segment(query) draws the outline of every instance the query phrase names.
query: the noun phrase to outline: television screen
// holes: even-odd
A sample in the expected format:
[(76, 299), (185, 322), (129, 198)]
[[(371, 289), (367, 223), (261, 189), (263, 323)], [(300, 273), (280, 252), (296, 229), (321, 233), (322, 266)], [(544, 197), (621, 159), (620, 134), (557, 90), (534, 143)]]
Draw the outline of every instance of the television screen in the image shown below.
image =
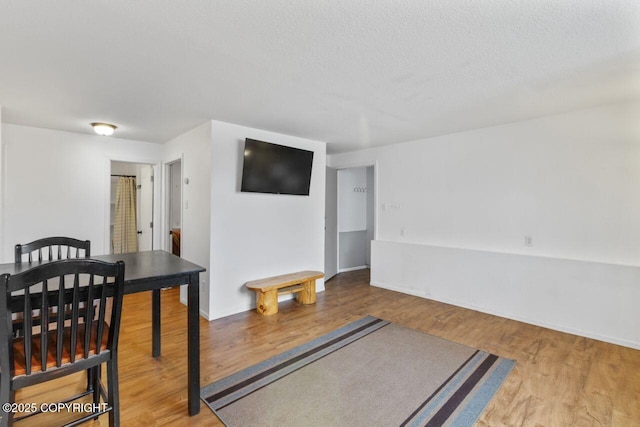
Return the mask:
[(314, 152), (246, 138), (245, 142), (241, 189), (242, 192), (250, 192), (299, 195), (309, 195), (313, 157)]

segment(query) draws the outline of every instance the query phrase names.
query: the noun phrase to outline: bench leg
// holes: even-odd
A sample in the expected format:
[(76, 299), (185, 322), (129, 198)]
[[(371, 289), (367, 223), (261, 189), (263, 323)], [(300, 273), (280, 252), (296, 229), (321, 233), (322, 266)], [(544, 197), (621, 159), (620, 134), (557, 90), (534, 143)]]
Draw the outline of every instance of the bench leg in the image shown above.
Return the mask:
[(278, 294), (277, 290), (272, 290), (264, 292), (260, 291), (256, 291), (257, 299), (256, 305), (256, 309), (259, 314), (266, 315), (270, 315), (278, 313)]
[(315, 280), (310, 280), (302, 284), (303, 288), (296, 296), (298, 302), (302, 304), (314, 304), (316, 301)]

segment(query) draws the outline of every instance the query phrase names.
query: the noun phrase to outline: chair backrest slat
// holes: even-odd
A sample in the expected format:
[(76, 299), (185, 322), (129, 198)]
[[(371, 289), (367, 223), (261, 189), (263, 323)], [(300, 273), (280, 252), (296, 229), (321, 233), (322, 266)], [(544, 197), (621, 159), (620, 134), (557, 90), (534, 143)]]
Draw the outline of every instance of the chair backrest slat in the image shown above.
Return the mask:
[(59, 286), (57, 310), (56, 327), (56, 366), (59, 367), (62, 365), (62, 356), (64, 332), (64, 327), (65, 315), (64, 311), (65, 303), (65, 293), (66, 289), (65, 282), (65, 276), (61, 275), (59, 278)]
[(81, 251), (84, 251), (84, 258), (88, 258), (91, 256), (90, 251), (90, 241), (66, 237), (48, 237), (25, 244), (16, 245), (15, 250), (15, 263), (23, 262), (23, 256), (26, 255), (29, 263), (33, 262), (33, 253), (37, 251), (37, 257), (38, 261), (49, 260), (59, 260), (66, 259), (81, 258)]
[[(70, 348), (75, 349), (77, 345), (77, 341), (79, 320), (79, 307), (80, 303), (79, 292), (79, 274), (75, 274), (74, 278), (72, 300), (71, 331), (71, 343)], [(71, 355), (71, 362), (75, 362), (75, 350)]]
[[(107, 287), (106, 277), (104, 277), (100, 288), (100, 296), (99, 311), (98, 318), (103, 320), (106, 316), (106, 305)], [(104, 331), (104, 322), (98, 322), (98, 329), (96, 339), (96, 354), (99, 354), (101, 351), (101, 344), (100, 340), (103, 335)]]
[[(24, 343), (25, 361), (26, 374), (28, 375), (31, 374), (31, 365), (32, 343), (32, 328), (33, 330), (32, 315), (24, 315), (24, 328), (25, 328), (23, 336)], [(24, 313), (32, 313), (32, 307), (30, 294), (30, 290), (28, 287), (24, 289)]]
[[(84, 358), (88, 358), (90, 349), (92, 327), (94, 315), (93, 314), (93, 307), (94, 307), (92, 303), (87, 303), (85, 309), (86, 312), (85, 317), (85, 322), (83, 350)], [(90, 302), (94, 300), (94, 275), (90, 275), (89, 282), (86, 290), (88, 294), (86, 300)]]
[(42, 291), (40, 309), (40, 349), (41, 365), (45, 371), (46, 369), (49, 338), (49, 315), (48, 292), (48, 280), (45, 279), (42, 283)]

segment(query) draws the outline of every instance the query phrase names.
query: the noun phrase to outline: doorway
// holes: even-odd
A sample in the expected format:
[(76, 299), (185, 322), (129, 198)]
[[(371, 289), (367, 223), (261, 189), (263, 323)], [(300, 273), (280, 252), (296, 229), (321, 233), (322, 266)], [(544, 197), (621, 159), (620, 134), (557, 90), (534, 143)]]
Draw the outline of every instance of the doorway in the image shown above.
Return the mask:
[(367, 268), (371, 267), (371, 241), (375, 239), (376, 233), (375, 196), (376, 170), (374, 165), (348, 167), (340, 169), (327, 169), (326, 195), (325, 242), (325, 272), (327, 279), (337, 273)]
[(374, 237), (373, 172), (373, 166), (342, 169), (337, 173), (338, 199), (338, 212), (337, 216), (338, 230), (338, 272), (342, 272), (361, 269), (370, 267), (371, 261), (371, 241)]
[[(117, 253), (154, 250), (154, 169), (153, 165), (118, 161), (111, 161), (110, 188), (110, 253)], [(118, 194), (118, 185), (122, 187), (130, 186), (130, 192), (126, 195)], [(125, 225), (122, 220), (125, 216), (130, 223)], [(122, 198), (130, 200), (126, 203), (122, 203)], [(129, 212), (121, 212), (124, 208)]]

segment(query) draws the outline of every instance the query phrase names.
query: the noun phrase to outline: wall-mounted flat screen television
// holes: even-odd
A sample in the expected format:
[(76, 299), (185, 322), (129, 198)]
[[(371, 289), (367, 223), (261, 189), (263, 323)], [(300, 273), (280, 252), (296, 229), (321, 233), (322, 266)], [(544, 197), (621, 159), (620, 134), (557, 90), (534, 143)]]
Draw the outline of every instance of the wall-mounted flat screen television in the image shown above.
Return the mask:
[(241, 192), (249, 192), (298, 195), (309, 195), (313, 158), (314, 152), (247, 138), (245, 142), (241, 188)]

